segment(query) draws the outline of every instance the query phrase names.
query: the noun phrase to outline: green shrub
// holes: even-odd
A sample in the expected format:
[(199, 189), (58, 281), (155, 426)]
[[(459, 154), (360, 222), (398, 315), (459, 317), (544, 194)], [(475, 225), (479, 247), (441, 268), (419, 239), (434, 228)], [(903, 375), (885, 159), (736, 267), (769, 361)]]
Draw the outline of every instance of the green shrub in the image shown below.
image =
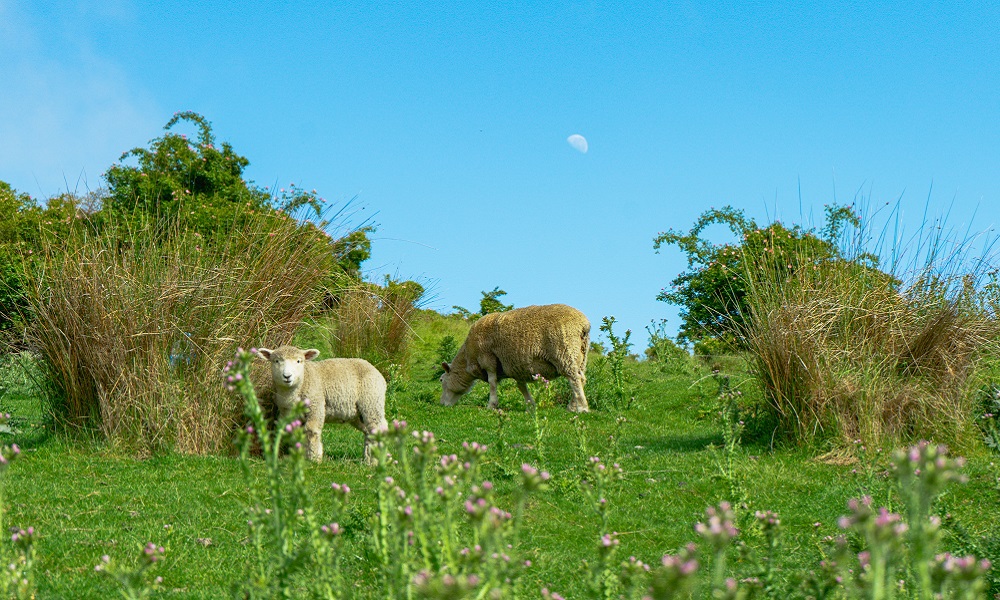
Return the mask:
[[(107, 170), (108, 194), (102, 213), (102, 221), (114, 224), (137, 218), (144, 225), (150, 223), (167, 223), (182, 230), (191, 229), (206, 238), (227, 238), (231, 229), (242, 229), (240, 222), (252, 217), (255, 212), (272, 208), (272, 194), (243, 180), (243, 172), (250, 162), (235, 152), (230, 144), (223, 143), (217, 147), (210, 123), (202, 116), (192, 112), (176, 113), (164, 127), (166, 134), (151, 141), (149, 148), (135, 148), (121, 155), (120, 162)], [(170, 130), (181, 121), (186, 121), (198, 127), (197, 140), (189, 140), (185, 134), (174, 133)], [(311, 202), (314, 198), (297, 198), (297, 203)], [(134, 158), (138, 164), (130, 165), (125, 162)]]
[(65, 240), (77, 220), (86, 218), (87, 214), (79, 208), (79, 199), (69, 193), (49, 199), (44, 207), (37, 204), (29, 195), (17, 192), (7, 183), (0, 181), (0, 334), (6, 333), (8, 340), (20, 345), (16, 336), (32, 316), (28, 310), (29, 274), (37, 269), (42, 251), (47, 244), (60, 243)]
[[(746, 217), (743, 211), (728, 206), (704, 212), (688, 232), (669, 230), (658, 235), (654, 240), (654, 249), (658, 252), (664, 246), (675, 245), (687, 256), (688, 270), (671, 281), (671, 289), (664, 288), (657, 296), (658, 300), (678, 305), (682, 322), (678, 335), (680, 342), (694, 342), (708, 338), (730, 347), (740, 347), (742, 334), (749, 315), (745, 272), (768, 271), (782, 277), (808, 267), (811, 260), (836, 257), (841, 254), (835, 242), (845, 224), (857, 224), (858, 218), (850, 207), (826, 206), (827, 224), (821, 235), (799, 226), (787, 227), (776, 221), (765, 227)], [(736, 239), (735, 243), (715, 244), (702, 237), (704, 230), (714, 225), (724, 225)]]
[[(613, 330), (615, 317), (603, 317), (600, 329), (607, 337), (610, 348), (606, 354), (591, 353), (588, 357), (585, 392), (590, 406), (596, 410), (625, 410), (631, 407), (635, 400), (636, 387), (631, 372), (636, 359), (629, 351), (631, 346), (630, 339), (631, 331), (626, 329), (625, 336), (619, 337)], [(562, 378), (556, 379), (555, 394), (558, 399), (569, 401), (569, 384)]]
[[(305, 225), (323, 232), (330, 223), (322, 217), (331, 212), (326, 199), (319, 197), (317, 190), (306, 190), (291, 182), (286, 189), (268, 190), (244, 179), (243, 174), (250, 161), (234, 151), (230, 143), (217, 144), (210, 122), (201, 115), (190, 111), (176, 113), (164, 127), (164, 136), (151, 140), (148, 148), (135, 148), (125, 153), (106, 173), (108, 188), (101, 210), (92, 216), (95, 225), (117, 227), (128, 221), (134, 229), (154, 224), (169, 224), (169, 228), (197, 233), (204, 241), (203, 246), (218, 243), (226, 244), (230, 234), (246, 229), (248, 222), (261, 213), (285, 218), (295, 215), (307, 216), (316, 222)], [(368, 235), (375, 230), (371, 224), (360, 226), (333, 240), (331, 250), (336, 258), (336, 268), (330, 271), (336, 282), (359, 280), (361, 263), (370, 257), (371, 243)], [(349, 220), (353, 199), (336, 208), (333, 217), (342, 222)], [(172, 130), (183, 121), (198, 128), (197, 140)]]
[(478, 313), (474, 313), (463, 307), (459, 306), (453, 306), (452, 308), (465, 319), (474, 320), (491, 313), (502, 312), (508, 311), (514, 308), (513, 305), (505, 305), (498, 299), (508, 293), (496, 286), (492, 291), (485, 291), (481, 292), (480, 309)]

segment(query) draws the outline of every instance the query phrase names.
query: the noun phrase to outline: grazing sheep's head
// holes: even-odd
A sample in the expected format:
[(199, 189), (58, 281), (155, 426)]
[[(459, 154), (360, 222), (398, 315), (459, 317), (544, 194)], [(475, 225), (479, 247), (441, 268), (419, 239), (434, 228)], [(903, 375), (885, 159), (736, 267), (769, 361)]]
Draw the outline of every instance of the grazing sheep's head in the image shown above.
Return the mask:
[(447, 406), (451, 406), (458, 402), (461, 396), (467, 392), (474, 381), (468, 377), (461, 377), (459, 373), (452, 371), (450, 364), (442, 362), (442, 366), (445, 372), (441, 375), (440, 379), (442, 386), (441, 404)]
[(262, 348), (257, 349), (257, 354), (270, 363), (274, 385), (279, 388), (294, 388), (301, 384), (305, 367), (305, 362), (313, 359), (319, 355), (319, 351), (315, 349), (302, 350), (294, 346), (285, 345), (273, 350)]

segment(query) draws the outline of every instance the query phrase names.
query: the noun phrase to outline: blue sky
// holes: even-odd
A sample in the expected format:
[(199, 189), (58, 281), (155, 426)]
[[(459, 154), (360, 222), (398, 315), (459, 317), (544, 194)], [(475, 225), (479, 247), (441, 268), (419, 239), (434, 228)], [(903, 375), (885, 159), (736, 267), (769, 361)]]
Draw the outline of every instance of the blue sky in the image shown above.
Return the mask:
[[(674, 248), (655, 255), (651, 239), (664, 228), (686, 228), (708, 207), (732, 204), (758, 219), (807, 220), (835, 198), (847, 202), (860, 190), (876, 205), (902, 197), (903, 213), (919, 222), (926, 204), (960, 228), (991, 229), (1000, 217), (1000, 12), (997, 3), (805, 3), (575, 2), (265, 3), (97, 1), (35, 2), (0, 1), (0, 178), (38, 197), (101, 186), (100, 174), (126, 149), (147, 144), (176, 110), (195, 110), (211, 120), (218, 136), (252, 161), (247, 175), (263, 186), (294, 182), (334, 200), (358, 199), (379, 226), (368, 270), (373, 279), (387, 273), (423, 281), (431, 290), (430, 308), (476, 307), (481, 291), (501, 286), (515, 305), (565, 301), (582, 309), (596, 326), (603, 315), (614, 315), (643, 343), (649, 321), (666, 317), (676, 330), (676, 308), (654, 300), (657, 292), (684, 268), (684, 259)], [(586, 136), (590, 151), (580, 154), (565, 141), (571, 133)]]

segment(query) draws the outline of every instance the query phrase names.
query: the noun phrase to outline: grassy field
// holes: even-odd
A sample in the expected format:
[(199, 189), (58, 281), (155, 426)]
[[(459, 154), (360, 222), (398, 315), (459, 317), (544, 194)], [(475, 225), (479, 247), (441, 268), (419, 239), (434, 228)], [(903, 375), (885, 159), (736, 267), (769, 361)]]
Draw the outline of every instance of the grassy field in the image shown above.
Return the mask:
[[(439, 390), (434, 374), (440, 340), (450, 334), (460, 342), (468, 326), (462, 321), (423, 315), (417, 319), (410, 374), (389, 397), (389, 416), (437, 434), (442, 452), (453, 452), (466, 440), (490, 445), (483, 474), (495, 484), (501, 504), (510, 502), (520, 465), (527, 461), (552, 473), (551, 488), (532, 497), (521, 538), (521, 556), (531, 560), (529, 587), (553, 589), (568, 598), (585, 598), (585, 562), (595, 557), (599, 523), (578, 487), (589, 455), (620, 463), (626, 476), (609, 492), (611, 526), (619, 533), (621, 559), (633, 555), (651, 563), (698, 537), (691, 525), (704, 517), (704, 508), (725, 499), (739, 502), (743, 516), (764, 509), (779, 512), (786, 532), (782, 566), (803, 569), (818, 562), (822, 538), (837, 533), (837, 517), (845, 513), (848, 499), (869, 493), (878, 505), (900, 508), (891, 478), (886, 475), (886, 452), (867, 451), (860, 462), (816, 460), (816, 449), (743, 445), (726, 454), (721, 426), (713, 411), (718, 385), (704, 367), (672, 368), (656, 362), (629, 363), (637, 398), (628, 410), (601, 409), (576, 417), (557, 405), (538, 410), (546, 428), (541, 449), (537, 447), (534, 423), (511, 381), (501, 387), (502, 414), (486, 409), (486, 386), (480, 383), (456, 408), (437, 405)], [(40, 598), (108, 598), (116, 595), (115, 583), (93, 569), (105, 553), (124, 563), (136, 559), (142, 545), (150, 541), (166, 547), (166, 559), (156, 570), (164, 579), (163, 597), (190, 598), (230, 597), (232, 584), (241, 580), (250, 557), (245, 512), (248, 495), (237, 457), (165, 454), (139, 461), (95, 440), (52, 434), (39, 393), (10, 366), (4, 368), (0, 410), (13, 413), (14, 431), (4, 437), (21, 445), (24, 454), (7, 470), (4, 487), (5, 526), (34, 527), (37, 533), (37, 582)], [(346, 483), (354, 489), (344, 524), (348, 541), (344, 567), (360, 589), (370, 577), (360, 542), (375, 508), (372, 470), (361, 464), (362, 435), (348, 428), (328, 425), (324, 432), (325, 462), (308, 468), (307, 482), (320, 509), (329, 505), (330, 482)], [(1000, 470), (985, 449), (966, 448), (968, 484), (954, 487), (942, 499), (940, 508), (977, 538), (996, 536), (1000, 530), (990, 517), (1000, 506)], [(741, 538), (751, 547), (761, 542), (761, 534), (745, 518)], [(948, 535), (945, 545), (960, 550), (961, 539)], [(253, 465), (254, 476), (263, 476), (261, 464)]]

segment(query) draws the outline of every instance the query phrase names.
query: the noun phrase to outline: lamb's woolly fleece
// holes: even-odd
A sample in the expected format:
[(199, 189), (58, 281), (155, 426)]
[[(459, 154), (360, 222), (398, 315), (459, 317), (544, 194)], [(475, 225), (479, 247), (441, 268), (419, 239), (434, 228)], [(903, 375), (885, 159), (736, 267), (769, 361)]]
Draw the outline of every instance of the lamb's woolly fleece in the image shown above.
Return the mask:
[(320, 352), (314, 349), (303, 350), (294, 346), (285, 345), (273, 350), (259, 348), (258, 354), (270, 362), (274, 388), (274, 401), (283, 416), (298, 403), (309, 399), (305, 427), (307, 442), (307, 457), (317, 462), (321, 461), (323, 452), (321, 434), (324, 422), (349, 423), (365, 434), (364, 459), (370, 463), (372, 459), (370, 450), (371, 434), (387, 426), (385, 415), (386, 381), (380, 372), (365, 360), (356, 358), (334, 358), (311, 362)]

